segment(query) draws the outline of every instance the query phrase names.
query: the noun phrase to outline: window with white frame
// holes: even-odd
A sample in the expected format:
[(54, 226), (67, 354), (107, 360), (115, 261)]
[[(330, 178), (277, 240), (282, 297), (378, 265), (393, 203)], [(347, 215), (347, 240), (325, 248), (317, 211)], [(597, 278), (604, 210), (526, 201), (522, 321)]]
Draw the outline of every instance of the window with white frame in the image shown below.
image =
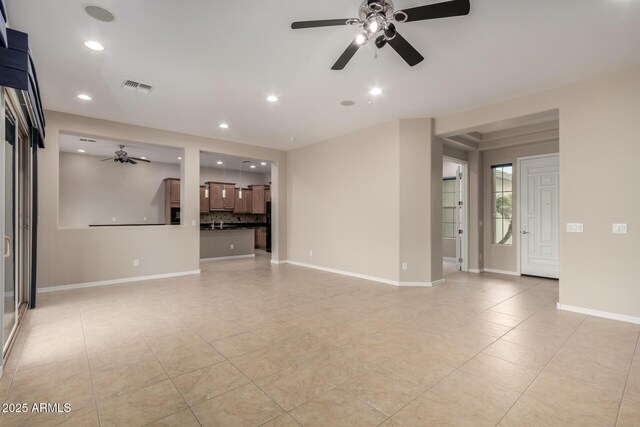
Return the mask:
[(493, 243), (503, 245), (511, 245), (513, 240), (512, 236), (513, 230), (513, 191), (512, 187), (513, 177), (513, 169), (512, 164), (492, 165), (492, 205), (493, 227)]
[(456, 188), (456, 178), (444, 178), (443, 183), (442, 215), (443, 237), (448, 238), (455, 238), (456, 223), (455, 218), (455, 212), (456, 206), (455, 202)]

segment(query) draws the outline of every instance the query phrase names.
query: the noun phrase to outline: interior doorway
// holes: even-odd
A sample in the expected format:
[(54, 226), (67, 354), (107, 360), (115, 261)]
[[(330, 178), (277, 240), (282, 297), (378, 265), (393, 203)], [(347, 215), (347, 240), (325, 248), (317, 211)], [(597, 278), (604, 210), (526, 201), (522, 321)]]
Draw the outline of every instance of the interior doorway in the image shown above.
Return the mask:
[(444, 273), (455, 271), (468, 272), (468, 165), (466, 161), (446, 156), (443, 156), (443, 193), (442, 197), (443, 241), (443, 269)]
[(553, 278), (559, 279), (559, 154), (554, 154), (518, 158), (519, 181), (519, 207), (518, 211), (519, 237), (519, 274)]

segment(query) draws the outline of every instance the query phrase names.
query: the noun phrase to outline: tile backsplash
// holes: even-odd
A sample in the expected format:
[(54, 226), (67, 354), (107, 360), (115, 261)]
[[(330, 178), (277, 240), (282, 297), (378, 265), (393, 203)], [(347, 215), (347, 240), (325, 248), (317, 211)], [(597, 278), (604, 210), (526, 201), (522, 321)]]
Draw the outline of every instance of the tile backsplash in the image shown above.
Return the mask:
[(266, 221), (266, 216), (257, 214), (239, 214), (231, 212), (211, 212), (200, 215), (200, 223), (205, 224), (222, 221), (226, 223), (262, 223)]

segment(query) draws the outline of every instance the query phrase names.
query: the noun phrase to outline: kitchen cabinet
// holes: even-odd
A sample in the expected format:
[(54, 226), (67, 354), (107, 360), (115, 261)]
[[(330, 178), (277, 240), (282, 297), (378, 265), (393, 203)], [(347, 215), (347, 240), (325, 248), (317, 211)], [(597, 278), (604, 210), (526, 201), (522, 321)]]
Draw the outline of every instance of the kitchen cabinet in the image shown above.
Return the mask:
[(265, 227), (255, 228), (255, 248), (260, 249), (266, 249), (266, 229)]
[(242, 188), (242, 198), (240, 198), (240, 192), (238, 188), (235, 193), (236, 203), (234, 209), (234, 213), (251, 213), (252, 205), (252, 191), (247, 188)]
[(180, 179), (174, 178), (166, 178), (163, 180), (165, 189), (165, 224), (180, 224)]
[(270, 194), (270, 186), (266, 185), (253, 185), (249, 187), (252, 191), (252, 209), (251, 213), (256, 214), (266, 214), (266, 195), (267, 189)]
[(210, 209), (209, 204), (209, 198), (207, 193), (206, 186), (202, 185), (204, 186), (200, 186), (200, 213), (208, 213)]
[(209, 207), (211, 211), (218, 210), (234, 211), (236, 195), (235, 194), (235, 184), (230, 183), (208, 182), (209, 188)]

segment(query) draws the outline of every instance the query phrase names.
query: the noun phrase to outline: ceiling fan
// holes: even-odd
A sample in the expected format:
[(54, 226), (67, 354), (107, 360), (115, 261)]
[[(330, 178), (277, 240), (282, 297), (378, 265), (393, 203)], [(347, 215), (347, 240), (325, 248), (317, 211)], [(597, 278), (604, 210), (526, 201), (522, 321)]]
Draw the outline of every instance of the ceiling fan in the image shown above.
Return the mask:
[(133, 157), (129, 157), (127, 152), (124, 151), (125, 145), (119, 145), (119, 150), (115, 151), (113, 159), (112, 157), (100, 160), (103, 161), (112, 160), (115, 162), (124, 164), (127, 163), (135, 165), (139, 161), (145, 162), (149, 163), (150, 161), (146, 159)]
[(306, 21), (293, 22), (291, 26), (292, 29), (301, 29), (319, 27), (350, 25), (361, 27), (363, 31), (358, 34), (332, 67), (333, 70), (342, 70), (361, 47), (374, 38), (375, 47), (381, 49), (388, 43), (410, 66), (414, 66), (423, 61), (424, 57), (406, 40), (396, 31), (396, 23), (401, 23), (468, 15), (470, 8), (470, 0), (456, 0), (426, 5), (396, 11), (392, 0), (364, 0), (359, 10), (359, 18)]

